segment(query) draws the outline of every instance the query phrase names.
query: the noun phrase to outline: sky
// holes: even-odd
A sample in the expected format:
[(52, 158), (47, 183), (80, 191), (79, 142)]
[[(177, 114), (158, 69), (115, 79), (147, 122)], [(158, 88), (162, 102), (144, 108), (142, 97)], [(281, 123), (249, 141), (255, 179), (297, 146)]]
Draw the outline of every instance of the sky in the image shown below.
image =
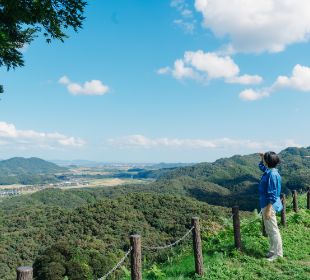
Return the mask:
[(0, 70), (0, 80), (6, 89), (0, 100), (0, 159), (18, 156), (39, 157), (49, 160), (62, 159), (84, 159), (105, 162), (195, 162), (212, 161), (221, 157), (272, 150), (279, 151), (289, 146), (310, 146), (310, 131), (306, 123), (310, 118), (310, 44), (310, 0), (158, 0), (154, 1), (136, 0), (93, 0), (88, 3), (83, 29), (76, 33), (69, 31), (69, 38), (63, 43), (55, 41), (48, 45), (40, 35), (32, 44), (22, 49), (26, 66), (7, 72), (4, 68)]

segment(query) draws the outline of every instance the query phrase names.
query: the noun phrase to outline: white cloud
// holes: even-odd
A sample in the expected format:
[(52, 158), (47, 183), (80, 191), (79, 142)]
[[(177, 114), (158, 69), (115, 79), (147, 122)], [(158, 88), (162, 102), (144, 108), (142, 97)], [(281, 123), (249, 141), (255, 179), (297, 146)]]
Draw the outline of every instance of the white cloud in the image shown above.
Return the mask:
[(0, 145), (4, 145), (13, 146), (17, 148), (28, 146), (51, 149), (55, 149), (65, 147), (81, 147), (85, 145), (85, 141), (79, 138), (64, 135), (56, 132), (52, 133), (39, 132), (32, 130), (20, 130), (16, 128), (14, 124), (9, 123), (1, 121), (0, 124)]
[(190, 139), (168, 138), (149, 138), (145, 136), (141, 135), (131, 135), (123, 137), (110, 139), (107, 142), (107, 143), (117, 148), (124, 149), (150, 149), (159, 148), (178, 149), (176, 148), (185, 149), (205, 149), (240, 148), (245, 148), (258, 150), (261, 149), (279, 149), (284, 148), (290, 146), (301, 146), (290, 139), (277, 142), (269, 141), (256, 141), (245, 139), (233, 139), (229, 138), (209, 139)]
[(239, 94), (239, 97), (244, 100), (253, 101), (267, 97), (268, 97), (273, 93), (280, 90), (285, 88), (300, 91), (306, 92), (310, 92), (310, 67), (304, 66), (298, 64), (294, 66), (291, 77), (285, 76), (279, 76), (273, 84), (272, 86), (262, 89), (255, 90), (253, 89), (247, 89), (243, 91)]
[(208, 1), (206, 0), (195, 0), (195, 7), (197, 11), (204, 13), (206, 13), (208, 4)]
[(211, 53), (209, 52), (205, 53), (199, 49), (198, 51), (194, 52), (191, 51), (185, 52), (184, 59), (185, 62), (200, 71), (207, 73), (210, 79), (221, 78), (228, 78), (237, 76), (240, 71), (239, 68), (229, 56), (219, 56), (215, 53)]
[(195, 0), (195, 9), (203, 15), (203, 26), (211, 30), (218, 37), (229, 37), (231, 48), (236, 51), (245, 52), (261, 52), (265, 51), (272, 52), (279, 52), (284, 50), (288, 45), (300, 42), (305, 42), (309, 40), (310, 30), (310, 0), (213, 0)]
[(290, 88), (306, 92), (310, 92), (310, 68), (299, 64), (297, 64), (293, 69), (291, 77), (283, 76), (279, 76), (276, 81), (273, 87), (280, 88)]
[(66, 76), (64, 76), (59, 79), (59, 83), (62, 84), (66, 85), (70, 84), (70, 81), (68, 77)]
[(183, 60), (179, 59), (180, 60), (176, 60), (174, 64), (174, 68), (172, 71), (172, 73), (173, 77), (179, 80), (183, 79), (188, 78), (196, 80), (200, 79), (198, 73), (193, 70), (193, 68), (185, 66), (185, 64)]
[(247, 90), (243, 90), (239, 95), (240, 99), (247, 101), (254, 101), (267, 97), (271, 94), (269, 91), (270, 90), (261, 91), (250, 89), (245, 89)]
[(172, 70), (168, 67), (162, 68), (157, 71), (157, 73), (162, 74), (167, 74), (171, 73), (173, 77), (180, 80), (183, 79), (193, 79), (199, 81), (201, 81), (222, 78), (228, 83), (245, 84), (256, 84), (261, 83), (263, 79), (257, 75), (243, 75), (239, 76), (240, 71), (239, 67), (233, 60), (230, 56), (217, 54), (212, 52), (204, 52), (200, 50), (195, 52), (191, 51), (186, 51), (183, 58), (175, 61), (174, 66)]
[(67, 88), (70, 93), (74, 95), (102, 95), (106, 94), (109, 90), (109, 87), (105, 85), (99, 80), (95, 80), (87, 81), (82, 85), (70, 81), (70, 79), (66, 76), (64, 76), (60, 78), (58, 82), (61, 84), (66, 85)]

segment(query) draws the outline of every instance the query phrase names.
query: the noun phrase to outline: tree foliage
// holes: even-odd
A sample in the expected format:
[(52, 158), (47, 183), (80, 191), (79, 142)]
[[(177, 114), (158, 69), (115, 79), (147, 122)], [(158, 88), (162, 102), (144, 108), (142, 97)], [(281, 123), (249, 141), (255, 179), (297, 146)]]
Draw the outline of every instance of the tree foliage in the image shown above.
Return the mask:
[(53, 183), (59, 181), (55, 173), (64, 172), (68, 169), (60, 167), (53, 163), (45, 161), (41, 159), (37, 158), (21, 158), (17, 157), (6, 160), (0, 161), (0, 185), (17, 184), (22, 184), (26, 185), (31, 184), (33, 185), (36, 184)]
[[(30, 265), (34, 262), (36, 279), (53, 280), (63, 280), (66, 275), (70, 279), (97, 279), (109, 271), (129, 248), (128, 234), (137, 233), (143, 235), (143, 243), (148, 246), (161, 245), (173, 242), (184, 234), (190, 226), (191, 217), (198, 215), (205, 221), (219, 224), (222, 216), (229, 217), (230, 213), (229, 209), (213, 206), (187, 198), (178, 196), (141, 193), (130, 194), (114, 199), (103, 199), (93, 203), (85, 203), (75, 200), (75, 208), (58, 207), (60, 201), (71, 203), (70, 196), (76, 192), (56, 190), (40, 192), (41, 198), (45, 197), (44, 201), (40, 201), (36, 193), (21, 200), (16, 198), (3, 201), (0, 207), (0, 279), (5, 280), (13, 279), (16, 267), (20, 265)], [(148, 252), (147, 258), (154, 261), (165, 260), (169, 251), (158, 254), (154, 252)], [(78, 195), (88, 201), (88, 192), (81, 190)], [(118, 271), (113, 277), (117, 280)], [(53, 200), (58, 195), (58, 201)], [(52, 196), (51, 200), (46, 198)]]
[(83, 0), (2, 0), (0, 2), (0, 66), (5, 66), (9, 69), (24, 65), (23, 56), (21, 50), (26, 44), (30, 44), (38, 33), (42, 32), (48, 43), (53, 39), (57, 39), (63, 41), (67, 36), (65, 30), (71, 27), (75, 31), (82, 27), (82, 23), (84, 19), (83, 13), (87, 2)]
[[(211, 163), (200, 163), (195, 165), (177, 168), (170, 168), (155, 170), (148, 170), (139, 172), (134, 178), (153, 179), (158, 179), (153, 183), (144, 188), (156, 190), (163, 192), (172, 192), (190, 196), (202, 201), (205, 201), (212, 204), (221, 205), (229, 207), (238, 204), (242, 210), (252, 210), (258, 207), (258, 184), (262, 173), (258, 168), (259, 156), (256, 154), (242, 156), (238, 155), (228, 158), (223, 158)], [(310, 187), (310, 147), (306, 148), (288, 148), (279, 153), (281, 159), (281, 163), (278, 168), (283, 180), (282, 191), (287, 194), (293, 189), (305, 191)]]
[[(241, 209), (253, 210), (258, 204), (257, 186), (261, 173), (257, 167), (257, 155), (250, 155), (221, 159), (213, 163), (204, 163), (188, 167), (179, 168), (159, 173), (161, 177), (155, 182), (143, 185), (134, 185), (65, 191), (57, 189), (38, 192), (28, 196), (23, 196), (3, 200), (0, 206), (0, 279), (6, 280), (13, 279), (16, 266), (32, 264), (34, 260), (37, 279), (53, 280), (73, 279), (97, 279), (107, 272), (123, 255), (128, 248), (128, 234), (137, 233), (143, 235), (143, 244), (148, 246), (168, 244), (184, 234), (188, 228), (190, 219), (194, 214), (202, 218), (202, 228), (219, 228), (223, 222), (223, 217), (230, 217), (230, 208), (211, 206), (203, 202), (226, 206), (239, 205)], [(289, 188), (305, 189), (309, 186), (310, 148), (295, 149), (290, 148), (281, 152), (282, 163), (279, 168), (283, 178), (283, 186)], [(147, 253), (145, 256), (150, 264), (166, 260), (168, 255)], [(305, 197), (299, 200), (300, 205), (305, 205)], [(154, 268), (149, 268), (150, 273), (154, 275)], [(287, 206), (291, 207), (289, 200)], [(119, 275), (115, 273), (116, 280)]]

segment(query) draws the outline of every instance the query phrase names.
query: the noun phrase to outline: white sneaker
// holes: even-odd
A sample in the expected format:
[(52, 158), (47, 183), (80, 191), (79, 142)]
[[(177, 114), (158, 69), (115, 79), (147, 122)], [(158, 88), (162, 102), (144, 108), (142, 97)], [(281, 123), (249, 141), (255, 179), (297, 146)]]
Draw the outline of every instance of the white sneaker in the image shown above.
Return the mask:
[(278, 259), (279, 258), (283, 257), (282, 256), (276, 255), (272, 255), (272, 256), (267, 258), (267, 261), (272, 262)]

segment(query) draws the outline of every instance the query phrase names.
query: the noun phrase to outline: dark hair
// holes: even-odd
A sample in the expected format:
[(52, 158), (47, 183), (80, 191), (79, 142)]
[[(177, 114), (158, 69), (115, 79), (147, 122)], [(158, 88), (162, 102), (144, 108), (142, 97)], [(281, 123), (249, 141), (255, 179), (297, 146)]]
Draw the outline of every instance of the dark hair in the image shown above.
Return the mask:
[(271, 152), (266, 152), (264, 155), (264, 159), (268, 166), (268, 167), (273, 168), (277, 166), (280, 162), (280, 159), (278, 155), (274, 152), (270, 151)]

